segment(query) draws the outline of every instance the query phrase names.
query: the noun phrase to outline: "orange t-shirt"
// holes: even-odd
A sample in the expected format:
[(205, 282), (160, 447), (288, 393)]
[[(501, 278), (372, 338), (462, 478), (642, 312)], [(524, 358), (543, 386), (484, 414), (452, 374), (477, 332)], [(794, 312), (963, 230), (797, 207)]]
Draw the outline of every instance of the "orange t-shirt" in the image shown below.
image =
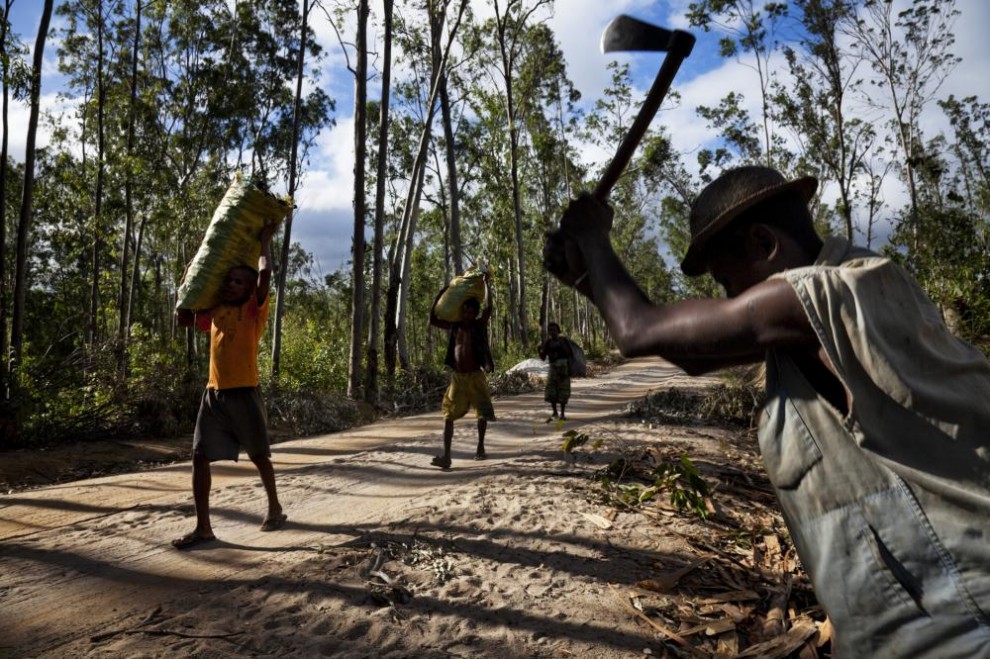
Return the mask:
[(268, 299), (259, 307), (256, 297), (253, 293), (249, 300), (240, 306), (221, 305), (212, 310), (211, 341), (208, 389), (225, 389), (241, 387), (255, 387), (259, 385), (258, 349), (266, 324), (268, 312)]

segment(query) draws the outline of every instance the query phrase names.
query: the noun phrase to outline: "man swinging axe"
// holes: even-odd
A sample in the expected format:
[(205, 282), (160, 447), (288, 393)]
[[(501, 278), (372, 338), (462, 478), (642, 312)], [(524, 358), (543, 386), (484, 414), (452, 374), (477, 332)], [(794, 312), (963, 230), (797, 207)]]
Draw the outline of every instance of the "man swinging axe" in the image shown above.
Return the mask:
[(689, 220), (691, 241), (680, 265), (687, 276), (709, 274), (725, 291), (726, 297), (653, 305), (622, 264), (608, 240), (613, 211), (599, 194), (586, 194), (571, 202), (544, 248), (545, 268), (594, 302), (624, 356), (658, 355), (694, 375), (742, 364), (765, 363), (767, 401), (760, 415), (759, 446), (798, 554), (834, 627), (834, 657), (990, 657), (990, 362), (978, 349), (949, 333), (937, 309), (912, 277), (894, 262), (833, 235), (823, 240), (816, 232), (808, 206), (819, 184), (812, 176), (787, 178), (774, 169), (753, 165), (728, 170), (704, 189), (692, 204)]

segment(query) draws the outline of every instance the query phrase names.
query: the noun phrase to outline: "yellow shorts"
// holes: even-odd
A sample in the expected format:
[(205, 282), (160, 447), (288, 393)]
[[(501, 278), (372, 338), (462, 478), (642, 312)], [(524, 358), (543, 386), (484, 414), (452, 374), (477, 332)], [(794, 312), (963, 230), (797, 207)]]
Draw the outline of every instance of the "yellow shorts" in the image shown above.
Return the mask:
[(444, 395), (442, 409), (445, 420), (455, 420), (464, 416), (470, 407), (475, 407), (477, 419), (496, 420), (486, 376), (482, 370), (469, 373), (452, 372), (450, 383)]

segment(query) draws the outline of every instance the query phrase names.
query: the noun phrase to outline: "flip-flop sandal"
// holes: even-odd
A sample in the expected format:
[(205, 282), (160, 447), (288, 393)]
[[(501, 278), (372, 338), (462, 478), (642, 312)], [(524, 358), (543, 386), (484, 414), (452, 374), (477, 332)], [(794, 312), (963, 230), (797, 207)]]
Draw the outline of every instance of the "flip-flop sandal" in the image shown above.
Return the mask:
[(439, 467), (443, 469), (449, 469), (451, 465), (451, 460), (442, 456), (435, 456), (431, 461), (431, 465)]
[(273, 518), (266, 518), (261, 526), (260, 530), (266, 532), (274, 531), (282, 528), (285, 524), (287, 520), (287, 514), (283, 513)]
[(201, 536), (198, 532), (194, 531), (171, 541), (172, 546), (181, 550), (190, 548), (199, 545), (216, 541), (217, 540), (216, 536)]

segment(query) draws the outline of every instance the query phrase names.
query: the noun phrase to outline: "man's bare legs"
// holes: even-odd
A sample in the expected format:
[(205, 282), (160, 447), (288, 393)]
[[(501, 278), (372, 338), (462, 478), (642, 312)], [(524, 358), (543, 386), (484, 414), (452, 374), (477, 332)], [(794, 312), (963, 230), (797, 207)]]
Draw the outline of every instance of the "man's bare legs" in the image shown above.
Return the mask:
[(451, 448), (454, 429), (454, 419), (444, 419), (443, 442), (443, 454), (432, 459), (430, 463), (443, 469), (449, 469), (451, 462)]
[(282, 527), (287, 518), (278, 500), (275, 481), (274, 469), (269, 456), (262, 456), (251, 458), (259, 473), (266, 493), (268, 504), (268, 511), (261, 527), (261, 531), (272, 531)]
[[(172, 541), (173, 546), (181, 549), (212, 540), (216, 537), (211, 526), (209, 501), (212, 482), (210, 461), (204, 454), (196, 453), (193, 457), (193, 469), (192, 482), (197, 521), (196, 528), (191, 532)], [(282, 527), (287, 519), (277, 497), (273, 465), (267, 455), (251, 459), (259, 472), (268, 499), (268, 511), (260, 530), (267, 531), (275, 530)]]
[(478, 443), (475, 458), (477, 460), (482, 460), (486, 458), (486, 454), (484, 444), (485, 435), (487, 427), (487, 419), (483, 417), (479, 418), (477, 423), (478, 431)]
[(192, 486), (197, 520), (196, 528), (191, 532), (172, 541), (173, 546), (181, 549), (216, 539), (210, 521), (209, 496), (212, 482), (210, 460), (203, 454), (194, 452), (193, 459)]
[[(434, 458), (431, 464), (445, 469), (450, 467), (451, 461), (451, 452), (452, 440), (454, 432), (454, 420), (445, 418), (443, 436), (443, 454)], [(487, 426), (487, 418), (478, 418), (478, 442), (475, 459), (482, 460), (486, 458), (484, 442)]]

